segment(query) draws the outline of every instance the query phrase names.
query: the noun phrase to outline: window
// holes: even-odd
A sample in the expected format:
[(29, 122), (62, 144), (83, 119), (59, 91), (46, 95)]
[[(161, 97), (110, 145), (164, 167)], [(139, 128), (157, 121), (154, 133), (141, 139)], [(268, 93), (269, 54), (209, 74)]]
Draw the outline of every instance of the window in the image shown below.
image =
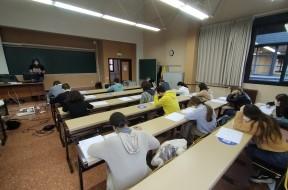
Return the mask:
[(114, 72), (114, 66), (113, 59), (109, 59), (109, 70), (110, 72)]
[(287, 67), (288, 61), (288, 12), (280, 15), (266, 17), (255, 19), (253, 24), (253, 28), (250, 49), (246, 65), (245, 76), (244, 81), (250, 83), (270, 84), (279, 85), (288, 85), (288, 71)]

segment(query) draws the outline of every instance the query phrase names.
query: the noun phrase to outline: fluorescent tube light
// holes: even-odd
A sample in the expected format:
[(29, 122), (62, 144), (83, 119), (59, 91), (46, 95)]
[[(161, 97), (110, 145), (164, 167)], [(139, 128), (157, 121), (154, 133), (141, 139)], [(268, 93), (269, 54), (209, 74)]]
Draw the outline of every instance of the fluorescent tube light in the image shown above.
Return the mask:
[(131, 21), (115, 17), (107, 15), (104, 15), (103, 18), (108, 20), (117, 22), (130, 25), (136, 25), (136, 23)]
[(275, 49), (272, 48), (268, 46), (264, 46), (263, 48), (269, 51), (274, 52), (275, 52)]
[(45, 4), (49, 5), (53, 5), (53, 1), (51, 0), (31, 0), (33, 1)]
[(203, 20), (209, 18), (209, 16), (201, 11), (189, 5), (187, 5), (181, 1), (177, 0), (159, 0), (162, 2), (167, 4), (180, 10), (184, 12), (201, 20)]
[(176, 8), (180, 9), (180, 8), (185, 6), (186, 5), (182, 2), (178, 0), (160, 0), (160, 1), (169, 5)]
[(137, 27), (146, 29), (158, 32), (159, 30), (160, 32), (160, 29), (155, 27), (150, 26), (142, 24), (138, 24), (138, 22), (136, 25)]
[[(113, 21), (117, 22), (134, 26), (141, 28), (158, 32), (160, 29), (158, 28), (142, 24), (139, 24), (132, 21), (126, 20), (121, 18), (115, 17), (108, 15), (104, 15), (100, 13), (82, 8), (68, 4), (57, 1), (51, 0), (31, 0), (33, 1), (42, 3), (57, 6), (55, 7), (61, 8), (72, 11), (88, 15), (97, 17), (101, 17), (107, 20)], [(174, 0), (170, 0), (168, 1), (172, 1)]]
[(85, 9), (71, 5), (60, 2), (57, 2), (57, 0), (54, 4), (54, 6), (65, 9), (70, 10), (72, 11), (81, 13), (97, 17), (102, 17), (103, 15), (103, 14), (93, 11)]
[(288, 23), (287, 23), (284, 25), (287, 32), (288, 32)]

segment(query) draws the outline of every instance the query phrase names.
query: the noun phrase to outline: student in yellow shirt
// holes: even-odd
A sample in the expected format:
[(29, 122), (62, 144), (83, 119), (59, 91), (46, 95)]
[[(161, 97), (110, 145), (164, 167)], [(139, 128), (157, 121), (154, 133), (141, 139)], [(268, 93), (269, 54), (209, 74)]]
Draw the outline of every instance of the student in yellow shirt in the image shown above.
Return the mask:
[(180, 111), (180, 107), (178, 101), (176, 97), (176, 93), (174, 91), (168, 90), (167, 89), (167, 92), (163, 86), (159, 86), (157, 89), (157, 92), (154, 97), (154, 104), (157, 106), (162, 106), (165, 113), (165, 115), (175, 112)]
[[(234, 124), (234, 128), (247, 133), (252, 134), (255, 144), (250, 144), (247, 148), (247, 152), (250, 157), (256, 159), (260, 160), (276, 168), (283, 169), (283, 170), (287, 169), (288, 163), (288, 144), (285, 140), (281, 133), (280, 128), (276, 120), (269, 116), (265, 114), (255, 105), (250, 104), (242, 107), (237, 113), (235, 117)], [(272, 183), (272, 179), (268, 175), (261, 174), (258, 176), (250, 178), (251, 181), (257, 183)]]

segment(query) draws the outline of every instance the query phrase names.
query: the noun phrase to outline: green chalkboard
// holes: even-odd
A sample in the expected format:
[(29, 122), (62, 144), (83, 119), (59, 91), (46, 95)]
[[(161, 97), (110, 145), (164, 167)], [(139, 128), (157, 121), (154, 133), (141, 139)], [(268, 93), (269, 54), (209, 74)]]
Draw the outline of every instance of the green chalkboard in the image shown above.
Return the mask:
[(20, 75), (28, 71), (30, 65), (35, 58), (39, 59), (41, 64), (45, 67), (47, 75), (48, 74), (74, 73), (96, 73), (96, 57), (95, 52), (91, 52), (83, 51), (49, 49), (29, 47), (5, 45), (3, 47), (8, 67), (10, 74)]
[(156, 82), (157, 78), (157, 70), (156, 59), (140, 59), (139, 62), (139, 74), (140, 80), (146, 80), (148, 77), (155, 80)]

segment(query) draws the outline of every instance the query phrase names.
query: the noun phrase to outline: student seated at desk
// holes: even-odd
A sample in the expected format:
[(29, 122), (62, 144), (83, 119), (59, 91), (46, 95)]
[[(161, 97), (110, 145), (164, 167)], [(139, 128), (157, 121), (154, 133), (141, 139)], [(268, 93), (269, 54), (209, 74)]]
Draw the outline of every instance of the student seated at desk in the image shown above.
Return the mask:
[[(265, 114), (255, 105), (250, 104), (242, 107), (237, 113), (235, 117), (234, 124), (234, 128), (239, 130), (253, 135), (254, 140), (255, 144), (250, 144), (247, 148), (247, 152), (250, 157), (264, 162), (273, 167), (281, 169), (287, 169), (288, 163), (288, 144), (285, 140), (281, 133), (279, 126), (275, 120), (271, 117)], [(272, 179), (265, 175), (261, 174), (258, 176), (250, 178), (251, 181), (257, 183), (272, 183)]]
[(185, 118), (188, 120), (195, 122), (195, 124), (189, 124), (183, 127), (182, 134), (182, 136), (186, 138), (186, 140), (190, 143), (192, 143), (195, 138), (196, 137), (200, 137), (212, 132), (213, 130), (216, 126), (217, 125), (216, 120), (216, 115), (212, 107), (202, 102), (200, 98), (195, 96), (192, 96), (189, 103), (189, 106), (193, 106), (196, 108), (191, 112), (185, 114)]
[(64, 92), (60, 94), (54, 99), (54, 103), (58, 103), (62, 106), (63, 106), (65, 101), (69, 95), (69, 94), (71, 90), (70, 85), (68, 83), (64, 83), (62, 86), (62, 90), (63, 88), (65, 92)]
[(157, 92), (154, 96), (154, 105), (157, 106), (162, 106), (165, 113), (165, 115), (175, 112), (180, 111), (180, 107), (178, 101), (176, 97), (176, 93), (173, 91), (169, 91), (171, 90), (166, 91), (166, 90), (163, 86), (159, 85), (161, 86), (157, 87)]
[(48, 93), (48, 97), (56, 97), (60, 94), (66, 91), (62, 88), (62, 85), (60, 81), (55, 81), (54, 80), (53, 85), (50, 89)]
[(155, 92), (151, 87), (152, 87), (150, 83), (147, 81), (143, 81), (141, 85), (142, 89), (143, 89), (143, 93), (141, 94), (140, 103), (141, 104), (151, 102), (153, 101), (153, 99)]
[(205, 102), (206, 101), (213, 99), (213, 97), (212, 93), (209, 89), (205, 83), (201, 83), (198, 85), (200, 92), (199, 92), (194, 95), (200, 97), (201, 100)]
[(178, 88), (177, 93), (180, 95), (184, 95), (185, 96), (189, 95), (190, 91), (189, 93), (189, 89), (187, 85), (183, 82), (178, 82), (177, 85)]
[(150, 173), (151, 171), (146, 162), (146, 155), (149, 150), (153, 150), (159, 148), (160, 144), (158, 140), (154, 137), (139, 130), (135, 130), (128, 127), (126, 118), (123, 114), (119, 112), (114, 112), (110, 117), (110, 124), (113, 125), (115, 131), (117, 135), (104, 140), (103, 142), (91, 145), (88, 150), (88, 154), (93, 157), (103, 159), (108, 165), (108, 170), (107, 185), (106, 189), (111, 190), (123, 190), (127, 189), (131, 187), (140, 181)]
[(93, 105), (89, 104), (89, 103), (84, 101), (84, 96), (79, 93), (81, 92), (77, 91), (71, 91), (68, 95), (64, 103), (62, 110), (65, 112), (69, 112), (70, 116), (73, 118), (84, 116), (89, 114), (89, 109), (93, 109)]
[(119, 79), (117, 78), (114, 79), (114, 84), (107, 89), (108, 92), (119, 92), (124, 90), (124, 86), (121, 84)]
[(226, 100), (231, 108), (229, 108), (224, 111), (224, 115), (233, 116), (235, 115), (236, 111), (239, 111), (242, 106), (245, 105), (250, 104), (252, 103), (250, 98), (248, 94), (244, 92), (242, 88), (239, 88), (234, 90), (227, 96)]
[(272, 114), (273, 116), (277, 121), (280, 126), (284, 128), (288, 129), (288, 95), (284, 94), (279, 94), (275, 97), (275, 101), (273, 102), (268, 102), (267, 104), (268, 106), (272, 106), (275, 105), (276, 107), (276, 108)]
[(163, 86), (166, 91), (171, 89), (169, 83), (164, 80), (165, 79), (160, 79), (160, 81), (159, 86)]

